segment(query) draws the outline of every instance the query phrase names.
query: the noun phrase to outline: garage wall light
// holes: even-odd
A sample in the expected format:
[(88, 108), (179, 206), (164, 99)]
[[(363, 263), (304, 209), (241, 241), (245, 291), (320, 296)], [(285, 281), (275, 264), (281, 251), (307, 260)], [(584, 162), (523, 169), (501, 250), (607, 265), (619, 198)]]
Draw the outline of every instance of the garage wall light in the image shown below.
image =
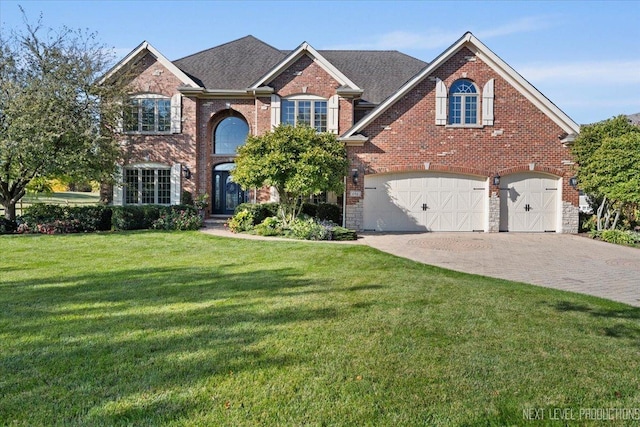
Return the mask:
[(359, 176), (358, 171), (359, 170), (355, 169), (353, 171), (352, 177), (352, 181), (354, 185), (357, 185), (359, 180)]
[(188, 166), (187, 165), (183, 165), (183, 171), (185, 179), (191, 179), (191, 172)]
[(494, 186), (498, 186), (500, 183), (500, 176), (496, 174), (493, 178), (493, 180), (492, 181)]
[(572, 177), (569, 179), (569, 183), (571, 187), (576, 188), (578, 183), (577, 177)]

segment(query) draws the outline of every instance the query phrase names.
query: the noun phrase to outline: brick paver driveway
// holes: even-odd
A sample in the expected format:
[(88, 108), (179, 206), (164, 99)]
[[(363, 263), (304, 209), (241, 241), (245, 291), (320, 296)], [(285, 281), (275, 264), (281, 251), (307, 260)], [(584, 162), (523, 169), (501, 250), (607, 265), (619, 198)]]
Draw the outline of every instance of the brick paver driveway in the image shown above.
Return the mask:
[(406, 234), (394, 233), (364, 233), (360, 242), (383, 251), (420, 262), (453, 270), (522, 282), (558, 289), (592, 295), (640, 307), (640, 250), (592, 240), (586, 237), (558, 234), (497, 233), (439, 233)]

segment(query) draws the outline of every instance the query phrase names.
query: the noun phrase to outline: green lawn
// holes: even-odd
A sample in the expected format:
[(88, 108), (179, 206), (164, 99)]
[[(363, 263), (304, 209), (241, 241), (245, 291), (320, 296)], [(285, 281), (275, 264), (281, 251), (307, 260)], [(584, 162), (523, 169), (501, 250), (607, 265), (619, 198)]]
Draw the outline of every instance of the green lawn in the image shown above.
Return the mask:
[[(340, 425), (565, 425), (550, 418), (573, 413), (569, 425), (588, 425), (584, 411), (589, 408), (640, 409), (640, 309), (598, 299), (504, 281), (456, 273), (400, 259), (364, 246), (297, 242), (269, 242), (218, 238), (197, 232), (174, 233), (146, 232), (136, 233), (54, 236), (0, 236), (0, 425)], [(605, 425), (630, 425), (632, 421), (618, 420)]]

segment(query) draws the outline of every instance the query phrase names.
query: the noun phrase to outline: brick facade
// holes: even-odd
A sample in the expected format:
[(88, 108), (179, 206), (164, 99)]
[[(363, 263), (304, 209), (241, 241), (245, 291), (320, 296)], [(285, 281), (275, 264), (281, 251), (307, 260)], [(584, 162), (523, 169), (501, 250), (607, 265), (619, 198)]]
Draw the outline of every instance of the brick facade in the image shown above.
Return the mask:
[[(347, 144), (350, 175), (356, 170), (361, 178), (356, 185), (347, 178), (345, 220), (348, 226), (361, 230), (363, 223), (364, 176), (370, 174), (434, 171), (449, 172), (486, 178), (489, 183), (494, 175), (503, 176), (523, 171), (534, 171), (562, 179), (562, 222), (562, 232), (577, 232), (578, 191), (567, 184), (573, 173), (569, 148), (561, 140), (567, 135), (559, 125), (505, 78), (505, 74), (497, 71), (469, 48), (463, 47), (452, 55), (359, 132), (368, 138), (363, 145)], [(212, 173), (216, 165), (233, 161), (234, 155), (219, 155), (214, 152), (213, 134), (219, 122), (229, 116), (241, 117), (248, 125), (250, 134), (259, 135), (271, 129), (271, 97), (267, 95), (209, 93), (196, 94), (184, 92), (181, 111), (182, 125), (181, 133), (154, 135), (125, 135), (122, 140), (126, 150), (124, 164), (151, 162), (169, 165), (177, 163), (188, 166), (192, 174), (190, 179), (182, 178), (182, 188), (195, 194), (212, 194)], [(478, 87), (479, 103), (483, 102), (481, 92), (485, 84), (493, 78), (494, 84), (493, 125), (467, 127), (436, 125), (436, 80), (441, 80), (448, 88), (461, 77), (470, 80)], [(338, 93), (341, 83), (319, 63), (306, 54), (301, 57), (266, 83), (280, 98), (304, 94), (328, 99)], [(131, 83), (132, 93), (151, 93), (171, 97), (179, 93), (184, 83), (150, 54), (138, 61), (135, 79)], [(499, 187), (491, 184), (488, 193), (487, 231), (498, 231), (500, 220)], [(354, 126), (354, 99), (339, 97), (338, 132), (340, 136)], [(250, 194), (250, 200), (266, 201), (271, 197), (267, 188)], [(359, 121), (367, 112), (360, 109), (355, 113)]]

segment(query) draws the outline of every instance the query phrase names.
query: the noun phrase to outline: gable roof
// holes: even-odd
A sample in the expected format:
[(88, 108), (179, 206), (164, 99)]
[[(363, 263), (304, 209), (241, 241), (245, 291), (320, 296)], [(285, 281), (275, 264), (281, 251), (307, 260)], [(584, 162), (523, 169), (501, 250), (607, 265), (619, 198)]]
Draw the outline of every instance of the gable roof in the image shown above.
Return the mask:
[(471, 32), (467, 32), (457, 41), (442, 53), (424, 69), (404, 84), (401, 88), (379, 105), (370, 113), (357, 123), (342, 136), (343, 140), (352, 138), (366, 127), (415, 87), (462, 48), (466, 47), (473, 51), (482, 61), (488, 65), (544, 113), (569, 135), (575, 135), (579, 133), (579, 126), (539, 91), (512, 68), (475, 37)]
[(200, 86), (193, 79), (178, 68), (147, 41), (143, 41), (140, 45), (133, 50), (106, 73), (102, 78), (99, 83), (102, 84), (118, 75), (119, 72), (130, 63), (134, 63), (143, 57), (147, 54), (150, 54), (155, 57), (157, 61), (173, 74), (186, 86), (195, 87)]
[(362, 92), (362, 89), (345, 75), (322, 55), (306, 42), (304, 42), (293, 51), (252, 84), (249, 88), (254, 89), (266, 85), (304, 55), (308, 55), (322, 68), (345, 88)]

